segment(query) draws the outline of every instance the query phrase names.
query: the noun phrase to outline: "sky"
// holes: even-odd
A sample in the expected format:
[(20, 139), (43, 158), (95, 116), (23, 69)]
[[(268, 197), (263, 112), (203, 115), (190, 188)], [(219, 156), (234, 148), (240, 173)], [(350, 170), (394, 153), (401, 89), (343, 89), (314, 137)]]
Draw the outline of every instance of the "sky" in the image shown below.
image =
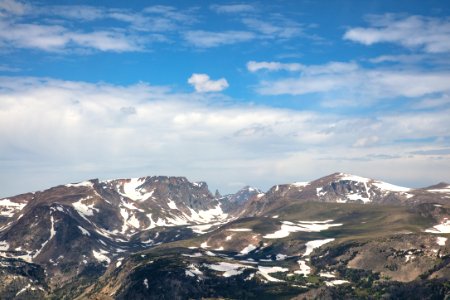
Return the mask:
[(107, 179), (157, 175), (184, 176), (193, 181), (206, 181), (212, 191), (231, 193), (248, 184), (265, 190), (276, 184), (312, 180), (336, 172), (351, 173), (409, 187), (423, 187), (444, 181), (450, 183), (450, 1), (378, 0), (379, 1), (341, 0), (313, 1), (309, 0), (236, 2), (221, 1), (35, 1), (0, 0), (0, 197), (48, 188), (52, 186), (94, 178)]

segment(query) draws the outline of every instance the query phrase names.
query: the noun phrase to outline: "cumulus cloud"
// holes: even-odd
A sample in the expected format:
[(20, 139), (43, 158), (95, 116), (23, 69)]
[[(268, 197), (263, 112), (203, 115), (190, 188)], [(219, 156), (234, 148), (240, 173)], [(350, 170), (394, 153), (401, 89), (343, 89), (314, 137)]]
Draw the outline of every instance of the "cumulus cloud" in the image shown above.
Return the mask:
[[(2, 154), (0, 179), (3, 184), (2, 196), (93, 177), (108, 178), (150, 175), (181, 175), (193, 180), (207, 180), (213, 188), (220, 187), (226, 192), (233, 192), (235, 188), (231, 183), (242, 182), (259, 186), (264, 189), (275, 183), (308, 180), (338, 170), (377, 177), (402, 184), (401, 179), (413, 182), (427, 178), (430, 182), (448, 180), (450, 157), (444, 153), (416, 156), (411, 152), (448, 147), (450, 125), (448, 121), (449, 110), (390, 113), (383, 112), (370, 118), (236, 104), (231, 106), (217, 100), (214, 93), (176, 93), (167, 88), (142, 83), (124, 86), (104, 83), (90, 83), (15, 76), (17, 77), (0, 77), (0, 150)], [(419, 140), (415, 143), (402, 143), (396, 141), (413, 137)], [(387, 164), (383, 163), (380, 157), (392, 157)]]
[(217, 80), (211, 80), (209, 76), (206, 74), (199, 74), (195, 73), (191, 75), (192, 76), (188, 79), (188, 83), (195, 87), (196, 92), (218, 92), (222, 91), (227, 88), (228, 88), (229, 84), (225, 78), (221, 78)]
[(401, 15), (385, 14), (387, 15), (380, 15), (370, 16), (368, 19), (370, 26), (365, 28), (361, 27), (351, 28), (344, 33), (344, 39), (368, 45), (385, 42), (398, 44), (406, 48), (419, 49), (429, 53), (444, 53), (450, 51), (450, 22), (448, 18), (427, 17), (415, 15), (406, 17)]

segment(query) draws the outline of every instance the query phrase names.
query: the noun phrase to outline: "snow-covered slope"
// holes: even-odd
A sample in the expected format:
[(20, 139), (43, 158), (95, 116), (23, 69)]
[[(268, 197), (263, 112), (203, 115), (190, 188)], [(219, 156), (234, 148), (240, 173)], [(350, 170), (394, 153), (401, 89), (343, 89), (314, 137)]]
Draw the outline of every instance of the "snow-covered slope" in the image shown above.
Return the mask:
[[(220, 203), (213, 197), (205, 183), (193, 183), (182, 177), (169, 177), (159, 176), (128, 179), (106, 180), (92, 180), (59, 186), (39, 192), (0, 199), (0, 256), (43, 264), (56, 281), (60, 276), (66, 280), (70, 279), (69, 273), (86, 269), (93, 264), (107, 265), (132, 251), (138, 251), (158, 244), (191, 237), (217, 227), (228, 219), (228, 214), (223, 211)], [(61, 271), (67, 263), (77, 267), (61, 275)]]
[(246, 216), (264, 215), (265, 213), (293, 202), (299, 202), (316, 201), (321, 202), (375, 204), (392, 204), (411, 205), (421, 203), (441, 203), (446, 197), (450, 198), (450, 193), (447, 194), (448, 188), (448, 184), (441, 184), (434, 187), (423, 189), (414, 189), (395, 185), (377, 180), (344, 173), (335, 173), (319, 179), (308, 182), (298, 182), (274, 186), (261, 197), (254, 198), (246, 204), (244, 209), (241, 211), (240, 216)]
[[(322, 186), (316, 188), (317, 197), (318, 197), (320, 201), (344, 203), (353, 202), (359, 202), (366, 203), (377, 202), (396, 201), (392, 198), (410, 198), (414, 195), (407, 192), (412, 192), (412, 189), (393, 185), (385, 182), (344, 173), (337, 173), (332, 176), (331, 180)], [(392, 195), (391, 199), (385, 199)]]
[[(310, 223), (300, 220), (292, 221), (284, 220), (273, 212), (278, 208), (287, 207), (298, 202), (311, 202), (397, 204), (430, 202), (437, 206), (449, 196), (447, 183), (424, 189), (411, 189), (395, 186), (384, 182), (342, 173), (337, 173), (309, 182), (299, 182), (273, 186), (266, 194), (255, 188), (246, 187), (234, 194), (219, 198), (213, 196), (204, 182), (190, 182), (186, 178), (158, 176), (126, 179), (101, 180), (97, 179), (57, 186), (46, 190), (0, 199), (0, 257), (25, 263), (36, 263), (42, 266), (54, 282), (69, 281), (75, 276), (94, 271), (102, 274), (108, 266), (118, 265), (129, 255), (165, 243), (196, 238), (206, 233), (210, 236), (222, 231), (223, 236), (215, 240), (205, 240), (196, 245), (213, 254), (221, 249), (237, 251), (241, 256), (253, 253), (263, 239), (263, 243), (287, 238), (300, 232), (312, 233), (327, 229), (340, 228), (341, 223)], [(278, 222), (279, 226), (258, 237), (248, 228), (234, 228), (222, 229), (238, 219), (252, 216), (265, 217), (265, 223)], [(271, 270), (262, 268), (258, 271), (267, 279)], [(429, 230), (446, 232), (442, 224)]]

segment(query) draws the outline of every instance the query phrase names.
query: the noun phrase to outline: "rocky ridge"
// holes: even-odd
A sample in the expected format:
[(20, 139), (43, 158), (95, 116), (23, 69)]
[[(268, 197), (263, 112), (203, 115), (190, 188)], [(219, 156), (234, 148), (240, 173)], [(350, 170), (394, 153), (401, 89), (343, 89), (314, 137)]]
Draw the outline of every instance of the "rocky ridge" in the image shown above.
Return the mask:
[[(0, 295), (6, 299), (38, 299), (43, 297), (88, 298), (106, 297), (120, 299), (163, 296), (163, 292), (149, 287), (160, 285), (177, 285), (172, 291), (176, 297), (242, 297), (245, 289), (249, 291), (248, 298), (272, 295), (293, 297), (317, 289), (328, 289), (326, 293), (346, 294), (338, 288), (357, 284), (348, 270), (360, 270), (374, 276), (378, 289), (382, 282), (419, 282), (418, 287), (430, 281), (449, 280), (448, 238), (450, 231), (450, 187), (444, 183), (421, 189), (402, 188), (379, 181), (341, 173), (336, 173), (316, 180), (275, 186), (265, 193), (247, 186), (233, 195), (214, 197), (204, 182), (189, 182), (186, 178), (161, 176), (101, 181), (95, 180), (58, 186), (47, 190), (0, 199)], [(222, 292), (221, 285), (235, 287), (235, 291)], [(149, 282), (153, 274), (159, 274), (160, 282)]]

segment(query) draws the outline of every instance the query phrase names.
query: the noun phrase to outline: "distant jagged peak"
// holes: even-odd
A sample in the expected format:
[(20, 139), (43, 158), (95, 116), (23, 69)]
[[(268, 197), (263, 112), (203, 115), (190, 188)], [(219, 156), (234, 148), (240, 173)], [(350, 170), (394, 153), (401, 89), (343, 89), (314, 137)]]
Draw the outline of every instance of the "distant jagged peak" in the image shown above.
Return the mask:
[(238, 191), (238, 193), (243, 192), (254, 193), (258, 194), (263, 193), (261, 190), (255, 187), (254, 187), (247, 185), (245, 186)]
[(221, 199), (225, 200), (225, 199), (232, 203), (241, 204), (246, 202), (250, 199), (256, 196), (262, 197), (261, 196), (265, 194), (259, 189), (258, 188), (247, 185), (246, 185), (238, 191), (236, 193), (227, 195), (222, 197)]

